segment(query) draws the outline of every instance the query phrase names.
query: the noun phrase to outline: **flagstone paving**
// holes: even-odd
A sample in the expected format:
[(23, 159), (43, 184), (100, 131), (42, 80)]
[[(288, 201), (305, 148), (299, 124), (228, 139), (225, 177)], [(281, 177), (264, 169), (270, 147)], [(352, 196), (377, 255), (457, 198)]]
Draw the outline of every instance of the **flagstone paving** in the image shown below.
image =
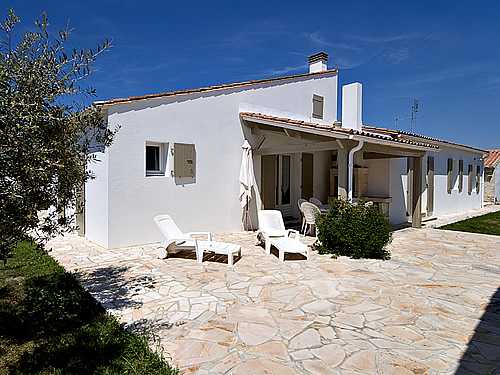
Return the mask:
[(429, 229), (407, 229), (396, 232), (391, 246), (392, 259), (387, 261), (336, 259), (313, 252), (310, 261), (293, 258), (281, 264), (276, 255), (266, 256), (263, 248), (256, 246), (254, 233), (217, 234), (216, 239), (241, 244), (242, 256), (231, 269), (223, 262), (207, 260), (200, 265), (193, 259), (179, 258), (157, 259), (158, 249), (153, 245), (115, 250), (105, 250), (73, 236), (55, 239), (49, 244), (55, 257), (68, 269), (77, 273), (83, 284), (108, 310), (132, 328), (151, 327), (158, 336), (166, 357), (188, 374), (428, 374), (500, 374), (500, 237)]

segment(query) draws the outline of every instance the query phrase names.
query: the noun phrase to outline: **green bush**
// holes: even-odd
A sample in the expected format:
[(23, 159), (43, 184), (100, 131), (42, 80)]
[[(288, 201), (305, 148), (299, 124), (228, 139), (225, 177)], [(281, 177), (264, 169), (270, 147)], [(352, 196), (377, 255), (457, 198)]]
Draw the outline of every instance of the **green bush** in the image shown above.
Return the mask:
[(318, 241), (317, 248), (320, 254), (332, 254), (336, 256), (346, 256), (354, 258), (364, 258), (387, 259), (391, 258), (386, 246), (392, 239), (391, 227), (387, 219), (377, 206), (354, 205), (344, 200), (333, 200), (331, 203), (331, 208), (328, 213), (319, 215), (316, 221), (318, 233)]

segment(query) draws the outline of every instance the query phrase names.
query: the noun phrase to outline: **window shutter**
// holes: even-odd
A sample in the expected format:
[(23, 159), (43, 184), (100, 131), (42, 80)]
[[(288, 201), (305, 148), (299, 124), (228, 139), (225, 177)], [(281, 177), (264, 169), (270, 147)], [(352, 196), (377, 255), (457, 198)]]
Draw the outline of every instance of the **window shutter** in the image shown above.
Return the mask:
[(196, 153), (194, 144), (188, 144), (174, 143), (174, 173), (175, 177), (184, 178), (194, 178), (196, 171)]
[(474, 165), (470, 164), (468, 166), (468, 194), (470, 195), (472, 192), (473, 180), (472, 182), (473, 176), (473, 166)]
[(312, 117), (314, 118), (323, 119), (323, 114), (324, 100), (323, 96), (313, 95), (313, 108)]
[(447, 191), (450, 195), (453, 187), (452, 185), (453, 163), (453, 159), (450, 159), (450, 157), (447, 161)]
[(463, 160), (459, 160), (459, 192), (462, 192), (463, 188), (463, 177), (464, 167)]

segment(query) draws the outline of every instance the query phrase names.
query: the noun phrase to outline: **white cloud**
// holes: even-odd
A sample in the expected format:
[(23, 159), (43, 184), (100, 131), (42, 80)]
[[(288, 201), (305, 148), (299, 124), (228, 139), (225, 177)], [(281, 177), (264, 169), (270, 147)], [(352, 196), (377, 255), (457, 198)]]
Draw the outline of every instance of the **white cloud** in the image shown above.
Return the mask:
[(403, 34), (384, 36), (363, 35), (349, 34), (345, 35), (346, 38), (349, 39), (365, 43), (371, 43), (380, 44), (396, 42), (412, 40), (413, 39), (426, 38), (425, 34), (417, 33), (407, 33)]
[(291, 73), (299, 71), (304, 71), (307, 67), (307, 65), (303, 64), (302, 65), (292, 66), (288, 66), (281, 68), (271, 69), (265, 72), (265, 74), (272, 75), (279, 75)]
[(326, 38), (319, 32), (315, 31), (310, 33), (304, 33), (304, 36), (310, 41), (318, 46), (322, 46), (336, 48), (353, 51), (359, 51), (360, 49), (359, 47), (351, 43), (343, 43), (335, 41), (330, 41)]

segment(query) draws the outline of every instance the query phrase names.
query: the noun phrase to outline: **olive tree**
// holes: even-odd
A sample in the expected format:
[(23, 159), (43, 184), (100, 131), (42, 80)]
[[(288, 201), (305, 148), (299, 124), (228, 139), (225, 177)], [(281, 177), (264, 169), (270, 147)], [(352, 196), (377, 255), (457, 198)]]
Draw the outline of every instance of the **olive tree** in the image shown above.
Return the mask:
[(14, 34), (20, 21), (11, 9), (0, 27), (0, 239), (0, 258), (5, 262), (14, 246), (22, 239), (31, 238), (41, 243), (55, 235), (76, 229), (74, 217), (68, 214), (74, 206), (84, 182), (93, 177), (86, 166), (95, 158), (89, 151), (96, 144), (107, 146), (111, 144), (114, 133), (107, 128), (99, 108), (86, 104), (96, 92), (89, 85), (84, 83), (93, 71), (92, 67), (98, 55), (110, 47), (108, 40), (93, 49), (72, 49), (68, 51), (69, 29), (53, 34), (49, 33), (47, 16), (43, 15), (35, 23), (34, 31), (29, 31), (20, 35)]

